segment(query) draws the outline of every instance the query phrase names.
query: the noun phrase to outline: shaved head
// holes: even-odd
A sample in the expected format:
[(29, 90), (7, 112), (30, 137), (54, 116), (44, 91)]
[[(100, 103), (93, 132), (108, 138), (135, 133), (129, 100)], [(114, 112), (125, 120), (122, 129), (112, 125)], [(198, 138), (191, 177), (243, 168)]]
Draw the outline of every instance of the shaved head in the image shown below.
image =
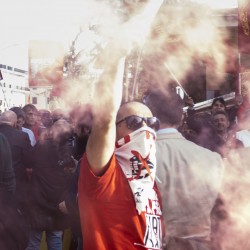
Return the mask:
[(15, 124), (16, 126), (17, 120), (17, 116), (13, 111), (9, 110), (4, 112), (3, 112), (0, 118), (0, 123), (2, 123), (10, 125), (11, 125), (13, 128)]
[(152, 117), (152, 113), (149, 108), (145, 105), (139, 102), (130, 102), (123, 104), (120, 108), (117, 114), (117, 118), (116, 120), (117, 122), (124, 118), (128, 116), (135, 115), (143, 117)]

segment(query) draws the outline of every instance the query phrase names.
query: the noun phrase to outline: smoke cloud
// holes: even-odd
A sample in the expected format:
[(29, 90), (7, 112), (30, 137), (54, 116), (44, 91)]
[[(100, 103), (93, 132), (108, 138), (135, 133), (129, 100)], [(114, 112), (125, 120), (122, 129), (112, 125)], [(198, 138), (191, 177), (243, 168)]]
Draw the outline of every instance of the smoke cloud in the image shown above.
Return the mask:
[[(68, 52), (73, 40), (76, 39), (74, 44), (75, 48), (75, 62), (84, 73), (80, 75), (70, 75), (60, 84), (60, 95), (55, 100), (55, 105), (69, 111), (73, 108), (90, 104), (99, 100), (93, 100), (93, 94), (95, 90), (95, 84), (102, 72), (100, 68), (95, 68), (95, 62), (99, 55), (110, 39), (115, 39), (126, 46), (127, 40), (132, 41), (134, 48), (138, 50), (139, 63), (137, 65), (140, 78), (136, 79), (136, 84), (144, 84), (148, 87), (166, 90), (166, 86), (174, 81), (169, 71), (175, 75), (184, 88), (189, 87), (185, 80), (191, 73), (194, 78), (200, 73), (194, 70), (194, 65), (200, 65), (201, 69), (205, 64), (213, 69), (214, 75), (218, 75), (218, 80), (212, 83), (216, 85), (220, 83), (219, 72), (225, 72), (229, 34), (221, 30), (212, 16), (211, 10), (196, 4), (177, 5), (166, 5), (159, 1), (151, 1), (149, 6), (145, 1), (100, 1), (96, 0), (80, 1), (73, 0), (69, 1), (49, 0), (40, 2), (23, 0), (17, 1), (11, 6), (12, 12), (17, 18), (10, 18), (7, 22), (16, 21), (9, 25), (21, 25), (18, 33), (9, 34), (16, 38), (29, 37), (27, 30), (32, 33), (32, 39), (52, 39), (61, 42), (65, 47), (65, 57)], [(244, 250), (250, 250), (250, 215), (249, 210), (250, 204), (248, 191), (250, 187), (249, 154), (249, 149), (232, 153), (227, 161), (221, 193), (224, 202), (223, 207), (228, 216), (220, 221), (216, 235), (217, 240), (221, 245), (223, 250), (239, 249)], [(1, 11), (8, 11), (3, 4)], [(126, 30), (120, 38), (121, 29)], [(75, 38), (81, 27), (81, 34)], [(196, 82), (194, 87), (198, 87), (200, 82)], [(107, 55), (106, 61), (113, 55)], [(21, 27), (28, 28), (22, 31)]]

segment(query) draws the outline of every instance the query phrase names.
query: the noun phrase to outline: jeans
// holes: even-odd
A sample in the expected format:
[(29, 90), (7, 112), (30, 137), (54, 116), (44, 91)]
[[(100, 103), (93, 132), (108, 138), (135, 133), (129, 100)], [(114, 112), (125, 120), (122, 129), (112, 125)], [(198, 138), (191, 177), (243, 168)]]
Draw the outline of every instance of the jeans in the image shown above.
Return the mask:
[[(62, 250), (62, 237), (63, 231), (45, 231), (46, 235), (46, 240), (48, 248), (48, 250)], [(41, 230), (31, 229), (29, 241), (28, 246), (26, 249), (27, 250), (40, 250), (40, 245), (43, 231)]]
[(82, 237), (78, 237), (78, 241), (77, 239), (78, 243), (77, 246), (77, 250), (82, 250), (83, 248), (83, 244)]

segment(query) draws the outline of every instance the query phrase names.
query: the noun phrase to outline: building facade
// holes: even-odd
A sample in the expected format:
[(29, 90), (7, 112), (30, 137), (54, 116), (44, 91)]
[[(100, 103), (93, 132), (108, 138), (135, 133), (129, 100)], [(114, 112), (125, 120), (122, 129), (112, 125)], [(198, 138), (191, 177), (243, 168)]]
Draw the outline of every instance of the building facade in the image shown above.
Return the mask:
[(30, 94), (30, 90), (28, 86), (28, 72), (22, 69), (16, 68), (9, 65), (1, 64), (0, 65), (1, 74), (0, 89), (0, 111), (1, 113), (9, 109), (14, 106), (21, 107), (25, 105), (25, 104), (29, 102)]

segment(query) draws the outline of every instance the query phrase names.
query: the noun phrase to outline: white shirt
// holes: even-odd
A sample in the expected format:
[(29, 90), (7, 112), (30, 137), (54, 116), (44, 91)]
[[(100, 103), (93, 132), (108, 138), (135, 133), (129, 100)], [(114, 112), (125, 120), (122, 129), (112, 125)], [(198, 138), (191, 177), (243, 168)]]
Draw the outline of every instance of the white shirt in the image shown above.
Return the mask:
[(36, 144), (36, 141), (33, 131), (27, 128), (22, 127), (22, 131), (28, 134), (32, 147), (33, 146)]
[(242, 141), (242, 142), (245, 148), (246, 147), (250, 147), (250, 131), (248, 130), (242, 130), (237, 132), (236, 133), (236, 138), (241, 141)]

